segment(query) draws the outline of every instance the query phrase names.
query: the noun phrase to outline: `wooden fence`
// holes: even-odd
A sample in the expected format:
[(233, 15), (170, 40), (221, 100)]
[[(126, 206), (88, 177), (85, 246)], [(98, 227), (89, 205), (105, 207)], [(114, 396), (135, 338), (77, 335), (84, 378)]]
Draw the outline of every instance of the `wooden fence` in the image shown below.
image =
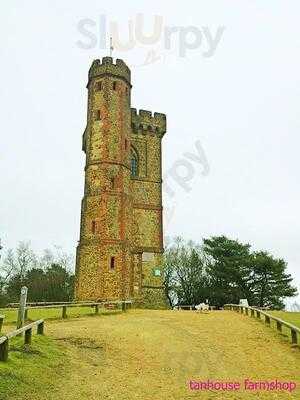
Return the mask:
[[(72, 303), (66, 302), (68, 303), (55, 303), (47, 304), (43, 303), (40, 305), (28, 305), (33, 303), (28, 303), (26, 307), (25, 312), (25, 320), (29, 319), (29, 311), (39, 309), (43, 310), (44, 309), (61, 309), (61, 317), (66, 320), (67, 316), (67, 309), (77, 307), (87, 307), (94, 308), (95, 314), (99, 314), (99, 308), (120, 308), (124, 312), (126, 312), (128, 308), (132, 307), (132, 300), (127, 300), (125, 301), (118, 301), (96, 302), (92, 302)], [(15, 307), (11, 306), (6, 310), (19, 310)], [(18, 303), (10, 303), (15, 305)]]
[[(67, 318), (67, 308), (80, 307), (89, 307), (94, 308), (95, 314), (99, 314), (99, 307), (114, 308), (118, 308), (125, 312), (127, 311), (127, 309), (132, 307), (132, 303), (131, 299), (126, 301), (118, 301), (96, 302), (72, 303), (66, 303), (26, 306), (26, 320), (28, 317), (28, 311), (35, 309), (62, 309), (62, 315), (61, 313), (63, 319)], [(21, 328), (6, 334), (4, 336), (0, 336), (0, 361), (7, 361), (8, 357), (9, 347), (9, 340), (14, 337), (21, 335), (25, 333), (24, 339), (24, 343), (29, 345), (31, 343), (32, 335), (32, 330), (36, 325), (37, 329), (37, 334), (43, 335), (44, 331), (44, 318), (39, 320), (31, 323)], [(0, 314), (0, 334), (4, 319), (4, 316)], [(7, 310), (19, 310), (15, 307), (11, 307)], [(16, 305), (17, 303), (13, 304)]]
[(37, 334), (42, 335), (44, 334), (44, 321), (45, 320), (41, 319), (39, 320), (34, 322), (21, 328), (14, 331), (8, 333), (0, 338), (0, 361), (4, 361), (4, 362), (8, 360), (9, 346), (9, 340), (14, 337), (21, 335), (25, 332), (24, 339), (24, 343), (28, 345), (32, 344), (31, 343), (32, 337), (32, 331), (34, 327), (37, 327)]
[(271, 321), (276, 321), (276, 327), (278, 332), (282, 333), (283, 326), (290, 330), (291, 334), (291, 339), (293, 344), (298, 344), (300, 335), (300, 328), (297, 327), (279, 318), (265, 312), (260, 309), (252, 307), (233, 304), (225, 304), (224, 309), (240, 312), (241, 313), (253, 317), (257, 317), (260, 321), (262, 316), (264, 316), (264, 321), (267, 326), (271, 327)]
[(194, 306), (192, 305), (177, 305), (179, 306), (175, 306), (174, 309), (181, 310), (193, 310), (194, 308)]
[(62, 311), (62, 318), (65, 319), (67, 318), (67, 309), (69, 308), (80, 307), (89, 307), (94, 308), (95, 314), (99, 314), (99, 309), (100, 307), (107, 308), (111, 308), (111, 309), (120, 307), (124, 313), (125, 311), (126, 313), (127, 308), (131, 307), (132, 302), (130, 301), (113, 301), (109, 302), (102, 302), (80, 303), (67, 303), (56, 305), (33, 306), (26, 307), (25, 316), (27, 320), (28, 318), (28, 314), (29, 310), (40, 309), (61, 309)]
[[(58, 302), (53, 301), (51, 302), (27, 302), (27, 306), (37, 306), (56, 305), (73, 304), (77, 304), (73, 301), (71, 302), (61, 301), (63, 302), (56, 301)], [(20, 304), (21, 303), (16, 302), (14, 303), (8, 303), (6, 306), (6, 308), (18, 308)], [(81, 301), (80, 304), (89, 303), (92, 301)]]
[[(173, 307), (174, 310), (195, 310), (195, 305), (178, 305)], [(214, 310), (217, 308), (214, 306), (209, 306), (209, 310)]]

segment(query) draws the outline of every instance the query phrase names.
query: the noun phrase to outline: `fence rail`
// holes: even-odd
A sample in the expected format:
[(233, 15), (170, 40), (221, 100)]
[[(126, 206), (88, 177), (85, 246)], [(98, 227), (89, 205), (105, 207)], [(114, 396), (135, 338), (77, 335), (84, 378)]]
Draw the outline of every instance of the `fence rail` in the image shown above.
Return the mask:
[(0, 361), (4, 361), (5, 363), (8, 359), (9, 347), (9, 340), (14, 337), (21, 335), (25, 332), (24, 339), (24, 344), (30, 345), (31, 344), (32, 336), (32, 331), (34, 327), (37, 327), (37, 334), (42, 335), (44, 334), (44, 321), (45, 320), (41, 319), (39, 320), (34, 322), (21, 328), (14, 331), (8, 333), (0, 338)]
[[(55, 305), (74, 304), (80, 304), (91, 303), (91, 301), (85, 301), (77, 302), (71, 301), (73, 302), (61, 301), (63, 302), (56, 301), (58, 302), (53, 301), (51, 302), (27, 302), (27, 305), (30, 306), (38, 306)], [(6, 308), (18, 308), (20, 304), (21, 303), (15, 302), (13, 303), (8, 303), (6, 306)]]
[(271, 325), (271, 321), (276, 321), (276, 327), (278, 332), (282, 333), (282, 328), (283, 326), (290, 330), (292, 343), (293, 344), (297, 345), (299, 341), (300, 335), (300, 328), (297, 327), (281, 319), (263, 311), (260, 309), (253, 307), (239, 305), (233, 304), (226, 304), (223, 309), (233, 310), (252, 317), (256, 317), (261, 320), (261, 316), (264, 316), (265, 324), (270, 327)]
[[(41, 309), (39, 310), (48, 309), (61, 309), (62, 314), (61, 315), (62, 318), (65, 319), (67, 318), (67, 308), (84, 307), (89, 307), (94, 308), (95, 314), (99, 314), (99, 308), (103, 307), (104, 308), (113, 308), (120, 307), (124, 313), (128, 308), (132, 308), (132, 300), (126, 300), (124, 301), (116, 301), (94, 302), (71, 303), (69, 302), (65, 303), (61, 303), (38, 305), (27, 305), (33, 303), (27, 303), (25, 311), (25, 320), (28, 320), (29, 311), (34, 310)], [(10, 307), (6, 309), (7, 311), (18, 310), (18, 307)], [(17, 304), (16, 302), (11, 304)], [(0, 326), (1, 324), (1, 318), (0, 320)]]
[[(178, 310), (195, 310), (195, 305), (176, 305), (178, 306), (174, 306), (173, 309)], [(216, 308), (216, 306), (213, 306), (209, 305), (209, 310), (215, 310)]]

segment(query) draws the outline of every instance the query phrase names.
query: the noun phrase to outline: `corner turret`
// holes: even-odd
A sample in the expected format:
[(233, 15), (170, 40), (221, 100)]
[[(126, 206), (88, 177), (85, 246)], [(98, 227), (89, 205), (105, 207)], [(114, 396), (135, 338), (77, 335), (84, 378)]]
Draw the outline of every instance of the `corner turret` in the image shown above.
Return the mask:
[(102, 62), (98, 59), (94, 60), (89, 70), (89, 81), (87, 87), (89, 83), (93, 78), (108, 75), (114, 76), (127, 82), (131, 88), (131, 74), (130, 70), (124, 61), (120, 59), (117, 59), (115, 64), (112, 57), (103, 57)]

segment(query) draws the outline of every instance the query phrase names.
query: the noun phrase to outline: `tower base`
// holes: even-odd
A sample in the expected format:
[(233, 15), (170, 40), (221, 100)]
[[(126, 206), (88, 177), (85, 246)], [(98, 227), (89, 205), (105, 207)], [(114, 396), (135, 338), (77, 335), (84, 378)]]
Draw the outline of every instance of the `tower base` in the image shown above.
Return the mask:
[(140, 295), (134, 299), (133, 307), (135, 308), (154, 309), (167, 309), (170, 307), (163, 288), (155, 287), (142, 287)]

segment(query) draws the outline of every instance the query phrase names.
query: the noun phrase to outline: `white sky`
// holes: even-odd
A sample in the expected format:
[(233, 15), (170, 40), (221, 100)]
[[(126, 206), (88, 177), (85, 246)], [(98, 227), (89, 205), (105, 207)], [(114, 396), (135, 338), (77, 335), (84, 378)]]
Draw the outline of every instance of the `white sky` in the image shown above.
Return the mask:
[[(5, 247), (13, 247), (21, 240), (30, 240), (34, 249), (39, 251), (54, 244), (61, 245), (66, 251), (74, 252), (79, 235), (80, 204), (83, 193), (84, 155), (81, 151), (81, 138), (86, 122), (86, 86), (88, 69), (92, 60), (108, 54), (109, 50), (101, 47), (104, 18), (108, 39), (111, 22), (116, 22), (123, 42), (128, 41), (128, 20), (135, 26), (137, 14), (144, 14), (144, 34), (152, 33), (155, 14), (163, 19), (163, 31), (154, 45), (142, 45), (138, 39), (131, 50), (114, 52), (114, 57), (123, 58), (132, 70), (132, 107), (167, 113), (168, 131), (163, 142), (163, 159), (166, 181), (175, 193), (172, 198), (166, 193), (164, 202), (166, 207), (165, 232), (167, 236), (179, 235), (199, 241), (204, 237), (223, 234), (252, 244), (255, 249), (265, 249), (287, 260), (290, 270), (300, 284), (299, 219), (300, 188), (299, 151), (300, 139), (299, 100), (300, 42), (300, 1), (240, 1), (129, 1), (21, 1), (11, 0), (1, 5), (0, 28), (1, 42), (1, 92), (0, 96), (1, 126), (0, 166), (1, 178), (0, 236)], [(209, 49), (204, 34), (200, 46), (186, 51), (185, 57), (179, 55), (183, 50), (183, 39), (175, 32), (171, 37), (171, 49), (165, 49), (165, 29), (181, 27), (181, 37), (191, 25), (196, 33), (207, 27), (214, 38), (218, 27), (226, 27), (215, 52), (210, 58), (202, 55)], [(190, 191), (184, 190), (167, 171), (179, 165), (186, 152), (197, 154), (195, 143), (200, 143), (209, 164), (209, 174), (202, 175), (203, 166), (190, 160)], [(86, 28), (96, 36), (97, 42), (93, 48), (83, 49), (76, 42), (90, 43), (90, 39), (78, 31), (78, 22), (87, 18), (94, 21), (95, 27)], [(153, 49), (160, 59), (147, 65), (142, 65)], [(183, 167), (176, 171), (184, 176), (188, 171)], [(191, 34), (185, 38), (193, 42), (195, 35)]]

